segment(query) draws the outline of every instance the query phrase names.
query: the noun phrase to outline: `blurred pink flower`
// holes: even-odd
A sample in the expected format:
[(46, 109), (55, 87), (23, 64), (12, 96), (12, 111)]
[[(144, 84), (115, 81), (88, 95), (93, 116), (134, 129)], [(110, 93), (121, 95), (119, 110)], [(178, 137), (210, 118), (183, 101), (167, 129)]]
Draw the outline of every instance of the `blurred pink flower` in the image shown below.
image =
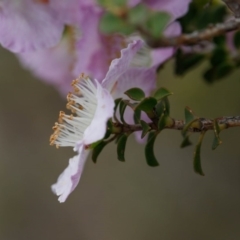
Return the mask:
[(53, 46), (57, 44), (61, 37), (64, 26), (64, 22), (60, 19), (58, 13), (48, 0), (37, 0), (39, 1), (31, 0), (0, 0), (0, 44), (4, 47), (8, 49), (13, 52), (23, 52), (37, 50)]

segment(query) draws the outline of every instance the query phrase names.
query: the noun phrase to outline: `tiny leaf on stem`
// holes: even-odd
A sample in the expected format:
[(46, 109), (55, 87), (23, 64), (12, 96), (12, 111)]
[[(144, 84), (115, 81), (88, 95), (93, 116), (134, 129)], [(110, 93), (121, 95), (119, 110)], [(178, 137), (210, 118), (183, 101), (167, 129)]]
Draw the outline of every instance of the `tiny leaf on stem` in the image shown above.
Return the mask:
[(127, 134), (124, 134), (120, 136), (117, 143), (117, 153), (118, 159), (119, 161), (123, 161), (124, 163), (125, 159), (125, 149), (128, 136)]
[(203, 176), (204, 176), (204, 175), (201, 165), (201, 147), (204, 136), (206, 132), (204, 131), (205, 132), (201, 132), (200, 135), (198, 143), (195, 148), (194, 155), (194, 171), (199, 174)]
[(145, 154), (146, 160), (148, 165), (154, 167), (159, 165), (159, 164), (155, 156), (154, 151), (154, 145), (157, 135), (157, 133), (155, 132), (151, 132), (148, 137), (148, 139), (147, 143), (145, 147)]
[(164, 98), (165, 97), (167, 97), (173, 94), (173, 93), (168, 90), (165, 88), (160, 88), (155, 92), (154, 97), (154, 99), (155, 97), (157, 101), (158, 99), (158, 101)]
[(102, 141), (95, 147), (94, 148), (92, 152), (92, 160), (95, 164), (97, 161), (97, 159), (99, 155), (102, 151), (103, 149), (107, 144), (106, 142)]
[(142, 127), (142, 133), (141, 138), (144, 138), (149, 131), (150, 129), (149, 125), (144, 121), (142, 120), (140, 120), (140, 123)]
[(136, 88), (132, 88), (128, 90), (125, 93), (129, 98), (133, 100), (140, 101), (144, 99), (145, 98), (145, 94), (142, 89)]

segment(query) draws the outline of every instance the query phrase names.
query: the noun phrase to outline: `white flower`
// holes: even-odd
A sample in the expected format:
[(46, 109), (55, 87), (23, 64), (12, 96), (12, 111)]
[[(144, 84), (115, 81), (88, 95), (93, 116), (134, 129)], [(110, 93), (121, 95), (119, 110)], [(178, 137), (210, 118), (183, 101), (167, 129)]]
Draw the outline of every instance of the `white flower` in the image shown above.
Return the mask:
[(113, 115), (114, 101), (109, 92), (101, 86), (99, 82), (95, 80), (91, 80), (83, 75), (78, 79), (73, 81), (74, 94), (70, 93), (67, 98), (68, 100), (67, 108), (71, 110), (74, 115), (67, 115), (63, 112), (60, 112), (59, 123), (56, 123), (54, 127), (54, 132), (50, 139), (50, 145), (56, 144), (57, 147), (62, 146), (72, 146), (78, 155), (69, 160), (69, 165), (59, 177), (56, 184), (52, 185), (52, 189), (55, 194), (59, 196), (59, 201), (64, 202), (70, 193), (74, 190), (78, 183), (88, 154), (88, 146), (104, 137), (106, 130), (106, 122)]

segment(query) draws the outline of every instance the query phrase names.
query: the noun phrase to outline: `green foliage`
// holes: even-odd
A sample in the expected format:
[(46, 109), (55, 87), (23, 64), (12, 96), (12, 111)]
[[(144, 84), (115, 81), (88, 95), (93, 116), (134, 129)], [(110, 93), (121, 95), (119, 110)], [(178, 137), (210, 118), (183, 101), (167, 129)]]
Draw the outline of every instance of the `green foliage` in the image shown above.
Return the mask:
[(124, 163), (125, 159), (125, 153), (126, 143), (128, 138), (128, 134), (123, 134), (119, 137), (117, 145), (117, 153), (118, 159), (119, 161), (123, 161)]
[(212, 146), (212, 150), (215, 150), (222, 142), (219, 135), (220, 131), (221, 131), (217, 121), (215, 118), (214, 123), (214, 138)]
[(205, 132), (201, 132), (200, 135), (198, 143), (195, 148), (194, 155), (194, 171), (199, 174), (203, 176), (204, 176), (204, 175), (201, 165), (201, 149), (203, 138), (205, 134)]
[(100, 24), (100, 29), (103, 33), (110, 34), (116, 33), (116, 32), (128, 35), (134, 32), (134, 28), (125, 21), (125, 20), (118, 16), (110, 12), (106, 12), (101, 19)]
[(127, 105), (126, 100), (122, 100), (121, 102), (120, 100), (119, 109), (120, 119), (122, 123), (126, 124), (124, 119), (124, 115)]
[(154, 98), (158, 101), (164, 98), (165, 97), (167, 97), (173, 94), (173, 93), (168, 90), (167, 89), (162, 87), (163, 88), (159, 88), (156, 92), (155, 91)]
[(234, 35), (234, 45), (238, 50), (240, 47), (240, 31), (237, 31)]
[(158, 39), (160, 38), (162, 34), (165, 29), (171, 18), (170, 15), (165, 12), (157, 12), (150, 14), (147, 20), (146, 21), (146, 30), (147, 28), (150, 34), (153, 38)]
[(155, 98), (151, 97), (148, 97), (146, 98), (139, 103), (136, 107), (136, 110), (140, 110), (145, 112), (147, 113), (151, 113), (153, 109), (157, 103), (157, 100)]
[(154, 145), (157, 135), (157, 133), (156, 132), (153, 132), (149, 133), (149, 134), (147, 143), (145, 147), (145, 157), (148, 165), (152, 167), (158, 166), (159, 164), (155, 156), (154, 151)]
[(96, 146), (94, 148), (92, 152), (92, 160), (95, 164), (97, 161), (97, 159), (99, 155), (102, 151), (103, 149), (107, 144), (107, 143), (103, 141), (99, 141), (101, 142)]
[(197, 66), (199, 64), (205, 59), (205, 55), (203, 54), (195, 53), (191, 53), (185, 54), (180, 50), (178, 50), (176, 55), (175, 58), (175, 74), (179, 75), (183, 75), (193, 68)]
[(145, 93), (143, 92), (144, 91), (138, 88), (133, 88), (128, 90), (124, 93), (129, 97), (129, 98), (133, 100), (140, 101), (144, 99), (145, 97)]
[(148, 123), (144, 122), (146, 121), (140, 120), (140, 124), (141, 124), (143, 131), (142, 129), (142, 133), (141, 138), (144, 138), (151, 128), (149, 127)]

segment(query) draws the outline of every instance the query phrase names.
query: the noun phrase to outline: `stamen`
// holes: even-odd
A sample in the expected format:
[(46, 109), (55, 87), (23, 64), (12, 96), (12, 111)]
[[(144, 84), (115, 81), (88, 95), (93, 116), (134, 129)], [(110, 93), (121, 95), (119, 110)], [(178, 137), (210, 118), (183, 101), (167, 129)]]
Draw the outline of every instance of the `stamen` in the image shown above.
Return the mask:
[(50, 145), (56, 145), (56, 147), (69, 146), (74, 147), (78, 141), (82, 139), (85, 129), (90, 125), (95, 113), (97, 105), (97, 101), (96, 97), (97, 91), (96, 87), (92, 81), (86, 76), (82, 75), (77, 79), (72, 81), (72, 85), (74, 92), (67, 95), (67, 109), (71, 110), (72, 114), (68, 115), (61, 111), (60, 112), (58, 121), (53, 128), (54, 132), (50, 137)]

